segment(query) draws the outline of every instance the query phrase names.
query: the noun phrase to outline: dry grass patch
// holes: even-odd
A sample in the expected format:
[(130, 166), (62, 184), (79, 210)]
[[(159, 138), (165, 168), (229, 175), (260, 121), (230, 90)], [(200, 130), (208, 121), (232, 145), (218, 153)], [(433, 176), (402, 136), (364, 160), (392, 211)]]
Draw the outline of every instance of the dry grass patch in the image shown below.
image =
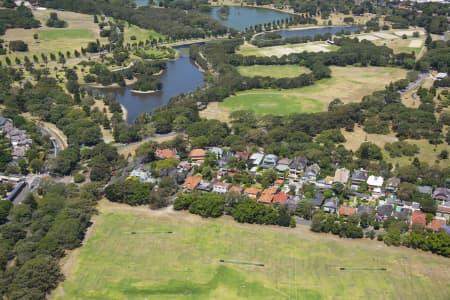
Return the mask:
[(383, 150), (385, 143), (392, 143), (398, 141), (398, 138), (393, 134), (386, 135), (376, 134), (369, 134), (364, 131), (362, 127), (356, 126), (355, 127), (353, 132), (348, 132), (343, 129), (340, 130), (346, 139), (344, 146), (348, 149), (355, 151), (359, 148), (362, 143), (366, 142), (370, 142), (375, 144)]
[(310, 52), (326, 52), (335, 51), (339, 47), (332, 45), (328, 44), (325, 42), (319, 41), (321, 42), (315, 42), (295, 44), (291, 44), (276, 46), (259, 48), (251, 44), (247, 43), (241, 46), (237, 52), (239, 54), (246, 56), (254, 55), (255, 56), (271, 56), (273, 55), (279, 57), (293, 53), (301, 53), (305, 51)]
[(201, 118), (211, 119), (215, 119), (220, 121), (223, 122), (229, 123), (230, 121), (230, 116), (229, 118), (230, 110), (229, 112), (226, 108), (220, 107), (219, 106), (219, 102), (212, 102), (208, 104), (207, 108), (199, 112)]

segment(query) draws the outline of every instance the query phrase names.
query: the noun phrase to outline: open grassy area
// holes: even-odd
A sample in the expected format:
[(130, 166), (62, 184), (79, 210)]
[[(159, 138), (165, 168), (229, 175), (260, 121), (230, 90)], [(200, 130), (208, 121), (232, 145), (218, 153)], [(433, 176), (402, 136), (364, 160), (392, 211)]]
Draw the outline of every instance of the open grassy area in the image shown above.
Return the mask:
[[(269, 226), (238, 224), (227, 217), (214, 220), (203, 219), (186, 213), (174, 212), (170, 210), (152, 211), (144, 207), (134, 208), (128, 206), (103, 202), (100, 206), (100, 212), (86, 245), (70, 254), (64, 267), (68, 278), (54, 294), (57, 299), (277, 299), (450, 299), (450, 261), (446, 258), (405, 248), (388, 247), (377, 241), (340, 239), (336, 236), (311, 233), (308, 227), (303, 226), (293, 229)], [(342, 271), (337, 267), (385, 267), (388, 271), (361, 270)], [(220, 259), (240, 262), (265, 264), (260, 266), (229, 263), (221, 263)]]
[(421, 162), (425, 162), (432, 166), (437, 163), (442, 166), (450, 166), (450, 160), (438, 160), (438, 156), (442, 150), (446, 150), (450, 152), (450, 146), (446, 143), (438, 145), (432, 145), (426, 139), (418, 140), (404, 140), (409, 143), (417, 145), (421, 151), (413, 157), (402, 156), (402, 157), (391, 158), (386, 150), (384, 150), (384, 145), (387, 143), (392, 143), (398, 141), (398, 137), (395, 137), (395, 133), (391, 133), (387, 135), (375, 134), (368, 134), (360, 127), (355, 127), (354, 132), (348, 132), (342, 129), (341, 131), (346, 139), (344, 146), (348, 149), (355, 151), (359, 148), (362, 143), (367, 142), (374, 143), (382, 149), (384, 159), (389, 162), (395, 165), (410, 165), (416, 156)]
[(284, 65), (280, 66), (274, 65), (254, 65), (252, 66), (241, 66), (237, 68), (239, 72), (242, 76), (252, 77), (257, 76), (264, 76), (276, 78), (292, 78), (297, 77), (301, 74), (309, 73), (310, 71), (308, 68), (295, 65)]
[[(125, 27), (124, 36), (124, 42), (125, 44), (130, 43), (130, 44), (135, 43), (139, 43), (137, 42), (141, 41), (145, 42), (147, 40), (152, 41), (150, 40), (155, 39), (159, 40), (159, 38), (164, 38), (164, 36), (163, 35), (152, 30), (144, 29), (127, 23)], [(136, 39), (134, 40), (130, 39), (133, 35)]]
[(280, 57), (292, 53), (300, 53), (305, 51), (310, 52), (327, 52), (334, 51), (338, 49), (338, 47), (327, 43), (322, 41), (318, 41), (320, 42), (315, 42), (295, 44), (291, 44), (276, 46), (259, 48), (251, 44), (246, 43), (240, 47), (237, 53), (246, 56), (252, 56), (250, 55), (259, 56), (272, 56), (272, 55)]
[(284, 90), (266, 89), (258, 89), (241, 92), (224, 100), (219, 106), (231, 111), (236, 110), (249, 109), (254, 111), (259, 114), (272, 114), (283, 115), (293, 113), (325, 111), (330, 103), (334, 98), (339, 98), (346, 103), (360, 101), (362, 97), (371, 93), (376, 90), (381, 90), (389, 83), (400, 79), (406, 76), (407, 71), (399, 68), (381, 67), (369, 67), (365, 68), (353, 67), (331, 67), (332, 71), (332, 78), (320, 80), (311, 86), (301, 88)]
[[(28, 44), (29, 52), (14, 52), (8, 56), (12, 59), (16, 57), (22, 58), (25, 56), (31, 57), (34, 53), (40, 56), (41, 53), (54, 53), (72, 51), (76, 49), (80, 51), (81, 47), (86, 47), (89, 42), (99, 39), (103, 44), (108, 39), (100, 37), (98, 24), (94, 24), (93, 16), (66, 11), (50, 10), (40, 11), (34, 10), (33, 14), (35, 18), (41, 21), (42, 27), (30, 29), (8, 29), (2, 38), (6, 41), (21, 39)], [(51, 12), (56, 12), (59, 19), (66, 21), (68, 25), (66, 28), (55, 28), (47, 27), (45, 24), (48, 19)], [(34, 39), (33, 34), (38, 34), (38, 40)], [(4, 56), (0, 59), (4, 60)]]

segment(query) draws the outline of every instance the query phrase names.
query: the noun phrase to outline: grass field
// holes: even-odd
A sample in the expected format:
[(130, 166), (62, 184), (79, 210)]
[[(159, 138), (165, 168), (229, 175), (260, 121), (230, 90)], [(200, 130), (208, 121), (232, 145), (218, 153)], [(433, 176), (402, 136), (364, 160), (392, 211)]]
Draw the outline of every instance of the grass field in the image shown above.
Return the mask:
[(280, 66), (270, 65), (254, 65), (252, 66), (241, 66), (237, 68), (239, 72), (242, 76), (252, 77), (257, 76), (264, 76), (276, 78), (292, 78), (297, 77), (301, 74), (309, 73), (310, 71), (308, 68), (295, 65), (284, 65)]
[[(68, 278), (54, 293), (57, 299), (268, 299), (450, 299), (450, 261), (445, 258), (405, 248), (390, 248), (377, 241), (361, 240), (345, 240), (329, 235), (311, 233), (306, 226), (293, 229), (268, 226), (237, 224), (229, 218), (207, 220), (185, 213), (173, 212), (168, 210), (152, 212), (147, 207), (136, 208), (104, 202), (100, 205), (100, 214), (95, 220), (95, 224), (86, 246), (70, 254), (64, 266)], [(388, 271), (339, 271), (340, 266), (351, 267), (385, 267)], [(264, 264), (264, 267), (220, 262), (220, 259)], [(172, 230), (172, 234), (162, 233)]]
[[(59, 51), (63, 52), (76, 50), (80, 51), (81, 47), (86, 47), (89, 42), (98, 39), (103, 43), (108, 40), (100, 37), (98, 25), (94, 23), (93, 16), (66, 11), (57, 11), (53, 10), (39, 11), (34, 10), (33, 14), (35, 18), (41, 21), (42, 27), (30, 29), (8, 29), (2, 38), (6, 41), (21, 39), (29, 45), (29, 52), (15, 52), (8, 56), (13, 59), (16, 57), (22, 58), (26, 55), (30, 57), (33, 54), (40, 56), (41, 53), (56, 53)], [(52, 28), (44, 26), (51, 12), (57, 12), (59, 19), (66, 21), (69, 27), (63, 28)], [(39, 38), (35, 41), (33, 35), (37, 33)]]
[(241, 46), (237, 52), (239, 54), (246, 56), (252, 56), (250, 55), (259, 56), (272, 56), (272, 55), (280, 57), (292, 53), (300, 53), (305, 51), (310, 52), (328, 52), (337, 50), (339, 48), (337, 46), (331, 45), (321, 41), (322, 42), (315, 42), (296, 44), (291, 44), (276, 46), (259, 48), (253, 45), (247, 43)]
[[(139, 41), (143, 41), (145, 42), (147, 40), (152, 41), (150, 40), (155, 39), (159, 40), (159, 38), (164, 38), (164, 36), (163, 35), (152, 30), (149, 30), (138, 27), (134, 25), (131, 25), (127, 23), (125, 27), (124, 36), (124, 42), (125, 44), (130, 43), (130, 44), (134, 43), (138, 43)], [(136, 40), (131, 40), (132, 36), (136, 37)]]
[(332, 71), (332, 78), (320, 80), (311, 86), (301, 88), (285, 90), (265, 89), (258, 89), (241, 92), (224, 100), (219, 106), (229, 111), (247, 109), (253, 110), (259, 114), (269, 114), (283, 115), (291, 113), (326, 111), (329, 102), (336, 98), (340, 98), (345, 103), (360, 101), (363, 96), (371, 93), (376, 90), (381, 90), (390, 82), (405, 78), (406, 74), (406, 70), (397, 68), (375, 67), (360, 68), (356, 67), (331, 67)]

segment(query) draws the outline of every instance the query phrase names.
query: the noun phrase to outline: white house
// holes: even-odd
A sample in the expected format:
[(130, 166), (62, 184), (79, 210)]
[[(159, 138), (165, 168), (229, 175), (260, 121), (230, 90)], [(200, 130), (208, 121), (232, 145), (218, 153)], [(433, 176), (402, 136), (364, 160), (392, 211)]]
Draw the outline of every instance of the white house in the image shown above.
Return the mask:
[(230, 187), (230, 185), (229, 183), (221, 182), (215, 182), (213, 185), (213, 189), (212, 191), (216, 193), (227, 193)]

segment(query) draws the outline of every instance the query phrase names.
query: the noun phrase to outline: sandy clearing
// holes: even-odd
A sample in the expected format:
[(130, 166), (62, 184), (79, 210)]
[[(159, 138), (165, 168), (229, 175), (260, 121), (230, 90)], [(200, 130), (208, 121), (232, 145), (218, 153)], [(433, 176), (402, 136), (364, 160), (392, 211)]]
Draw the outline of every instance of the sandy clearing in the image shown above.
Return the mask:
[(372, 41), (377, 40), (380, 38), (371, 34), (367, 34), (365, 35), (358, 35), (357, 37), (359, 41), (365, 40)]
[(383, 39), (397, 39), (398, 37), (398, 36), (388, 33), (381, 32), (377, 32), (372, 34), (375, 36)]
[(414, 48), (418, 48), (422, 47), (423, 41), (419, 39), (413, 39), (415, 40), (411, 40), (409, 46), (409, 47)]

